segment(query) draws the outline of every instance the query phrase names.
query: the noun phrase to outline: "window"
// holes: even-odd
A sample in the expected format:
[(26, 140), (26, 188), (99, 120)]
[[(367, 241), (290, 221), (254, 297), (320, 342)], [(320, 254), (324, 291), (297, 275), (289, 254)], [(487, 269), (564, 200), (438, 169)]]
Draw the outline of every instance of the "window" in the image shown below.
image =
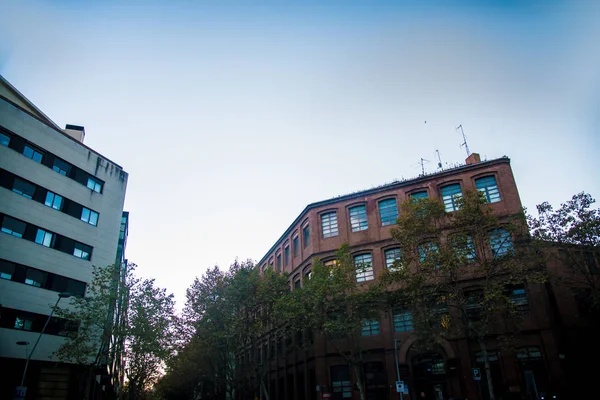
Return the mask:
[(8, 234), (21, 238), (22, 238), (26, 228), (26, 223), (12, 218), (7, 216), (4, 216), (2, 223), (1, 231)]
[(10, 142), (11, 137), (5, 134), (0, 132), (0, 145), (3, 145), (8, 147)]
[(91, 259), (91, 255), (92, 249), (91, 247), (81, 243), (76, 242), (74, 248), (73, 255), (76, 257), (81, 258), (85, 260), (89, 260)]
[(309, 225), (306, 225), (303, 229), (303, 240), (304, 248), (305, 248), (309, 245), (310, 241), (310, 234)]
[(301, 281), (298, 277), (294, 282), (294, 289), (298, 289), (301, 288)]
[(53, 208), (60, 211), (62, 208), (63, 200), (62, 196), (56, 194), (50, 191), (48, 191), (46, 195), (45, 203), (44, 204), (49, 207)]
[(35, 240), (35, 242), (42, 245), (46, 247), (52, 247), (54, 235), (53, 234), (42, 229), (38, 228)]
[(23, 155), (39, 163), (41, 163), (43, 157), (43, 153), (27, 145), (24, 146)]
[(529, 347), (524, 347), (520, 349), (517, 353), (517, 357), (519, 361), (525, 361), (542, 360), (542, 353), (540, 347), (536, 346), (527, 346)]
[(284, 248), (284, 264), (285, 266), (289, 265), (290, 259), (290, 250), (289, 245)]
[(358, 255), (354, 257), (354, 264), (356, 268), (356, 276), (357, 282), (362, 282), (375, 279), (374, 278), (372, 263), (372, 258), (371, 254), (361, 254), (363, 255)]
[(15, 320), (14, 329), (25, 330), (29, 331), (32, 330), (32, 327), (34, 320), (33, 318), (24, 317), (22, 316), (18, 316)]
[(0, 278), (3, 279), (11, 280), (12, 276), (14, 275), (15, 269), (15, 264), (7, 261), (1, 260), (0, 261)]
[(475, 248), (472, 236), (458, 234), (453, 236), (451, 240), (457, 257), (462, 261), (471, 262), (476, 260), (476, 255)]
[(276, 262), (277, 272), (281, 272), (282, 270), (282, 260), (281, 253), (278, 253), (276, 257)]
[(515, 285), (508, 288), (510, 299), (510, 301), (514, 306), (517, 311), (522, 314), (528, 314), (529, 308), (527, 296), (525, 288), (523, 284), (519, 285)]
[(361, 334), (362, 336), (366, 336), (379, 335), (380, 331), (379, 321), (376, 319), (365, 319), (364, 321), (363, 319)]
[(351, 228), (351, 232), (356, 232), (368, 229), (368, 223), (366, 211), (366, 207), (363, 205), (353, 207), (349, 209)]
[(430, 262), (436, 262), (436, 268), (439, 268), (439, 265), (437, 265), (437, 260), (435, 260), (438, 252), (438, 247), (437, 243), (433, 242), (427, 242), (419, 245), (418, 246), (419, 260), (421, 263)]
[(305, 281), (311, 279), (312, 275), (312, 271), (309, 267), (309, 269), (304, 271), (304, 277)]
[(102, 191), (102, 183), (101, 183), (93, 178), (89, 177), (87, 181), (87, 187), (92, 190), (98, 193), (101, 193)]
[(484, 299), (482, 290), (476, 289), (474, 290), (470, 290), (465, 293), (465, 311), (469, 319), (473, 320), (477, 320), (481, 318), (482, 304)]
[(299, 254), (299, 238), (296, 234), (296, 237), (295, 235), (292, 241), (293, 255), (295, 257), (297, 257)]
[(492, 252), (493, 258), (505, 256), (511, 254), (513, 250), (513, 246), (511, 236), (509, 232), (500, 228), (489, 231), (489, 235), (490, 245)]
[(393, 225), (398, 217), (398, 211), (396, 201), (396, 199), (386, 199), (388, 200), (383, 200), (379, 202), (379, 209), (381, 222), (382, 226)]
[(410, 331), (414, 329), (412, 313), (409, 310), (401, 309), (399, 310), (395, 310), (393, 315), (394, 331), (399, 332)]
[(348, 365), (339, 365), (337, 366), (331, 366), (331, 377), (333, 393), (334, 399), (352, 398), (352, 390), (350, 372)]
[[(488, 349), (487, 354), (487, 358), (488, 362), (498, 362), (499, 360), (499, 353), (493, 350), (489, 351)], [(485, 358), (482, 351), (478, 351), (480, 352), (475, 353), (475, 361), (482, 364), (485, 362)]]
[(97, 226), (98, 218), (98, 213), (89, 209), (85, 207), (82, 208), (81, 220), (90, 224), (94, 226)]
[(58, 158), (55, 158), (54, 160), (52, 169), (62, 175), (67, 176), (69, 173), (71, 169), (71, 165), (68, 163)]
[(447, 212), (455, 211), (458, 209), (458, 205), (456, 204), (456, 200), (461, 198), (462, 194), (460, 184), (456, 183), (458, 184), (453, 184), (445, 186), (441, 188), (442, 199), (445, 206)]
[(35, 185), (25, 181), (19, 178), (15, 177), (13, 185), (12, 191), (21, 195), (27, 198), (32, 199), (35, 192)]
[(486, 177), (479, 178), (475, 180), (476, 188), (484, 194), (486, 198), (489, 203), (499, 202), (501, 200), (495, 176), (488, 176)]
[(47, 279), (47, 274), (46, 272), (30, 268), (27, 268), (25, 284), (37, 287), (44, 287)]
[(338, 229), (337, 216), (336, 212), (330, 212), (321, 215), (323, 237), (326, 238), (336, 236), (338, 235)]
[(420, 199), (427, 199), (428, 197), (428, 193), (425, 189), (425, 191), (420, 191), (412, 193), (409, 197), (410, 197), (411, 201), (416, 201)]
[[(395, 262), (400, 260), (401, 258), (401, 250), (398, 248), (393, 248), (395, 249), (390, 249), (385, 251), (385, 256), (386, 266), (388, 269), (393, 270), (394, 268), (394, 264)], [(397, 264), (398, 269), (402, 267), (398, 265)]]

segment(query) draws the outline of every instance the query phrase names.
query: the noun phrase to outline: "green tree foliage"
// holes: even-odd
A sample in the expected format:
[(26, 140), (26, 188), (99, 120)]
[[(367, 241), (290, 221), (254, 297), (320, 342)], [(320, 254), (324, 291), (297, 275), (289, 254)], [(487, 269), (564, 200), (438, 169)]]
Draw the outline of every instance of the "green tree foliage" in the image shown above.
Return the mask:
[(199, 279), (197, 278), (187, 292), (187, 301), (184, 309), (183, 325), (184, 344), (175, 358), (168, 365), (167, 373), (158, 386), (160, 391), (171, 398), (191, 398), (199, 395), (218, 399), (233, 398), (236, 390), (259, 391), (262, 385), (263, 396), (268, 400), (269, 396), (263, 381), (266, 371), (265, 352), (261, 351), (264, 338), (270, 333), (277, 330), (281, 323), (274, 310), (275, 301), (289, 292), (289, 283), (286, 274), (276, 274), (270, 269), (261, 274), (251, 261), (241, 262), (236, 261), (227, 272), (222, 272), (217, 267), (210, 269)]
[[(92, 280), (83, 298), (72, 298), (70, 304), (59, 307), (56, 311), (57, 316), (71, 320), (79, 328), (59, 348), (56, 353), (59, 359), (86, 365), (97, 366), (112, 362), (112, 358), (125, 355), (125, 367), (128, 382), (126, 390), (130, 399), (143, 398), (156, 380), (165, 361), (172, 355), (176, 321), (173, 294), (167, 294), (165, 289), (157, 288), (152, 280), (144, 280), (133, 277), (134, 264), (129, 264), (125, 270), (114, 266), (94, 267)], [(105, 357), (110, 354), (109, 360)]]
[(466, 191), (461, 198), (454, 199), (458, 206), (458, 211), (448, 212), (440, 201), (432, 199), (409, 200), (403, 203), (396, 227), (392, 231), (392, 236), (401, 249), (401, 257), (384, 277), (384, 281), (395, 289), (390, 294), (392, 305), (412, 311), (418, 347), (435, 347), (442, 339), (468, 337), (479, 345), (484, 360), (490, 399), (495, 399), (487, 357), (486, 338), (518, 330), (521, 314), (528, 305), (523, 290), (527, 284), (536, 284), (544, 280), (539, 258), (528, 244), (527, 226), (522, 214), (501, 218), (496, 217), (483, 195), (476, 191)]
[(600, 209), (592, 207), (595, 201), (590, 194), (582, 192), (573, 196), (571, 200), (564, 203), (556, 210), (547, 201), (536, 206), (538, 217), (528, 215), (528, 220), (535, 243), (547, 255), (556, 257), (561, 266), (566, 267), (566, 274), (556, 274), (553, 278), (558, 278), (560, 283), (564, 283), (575, 290), (580, 298), (585, 300), (596, 311), (600, 309), (600, 273), (598, 263), (600, 256)]
[(362, 332), (368, 320), (379, 320), (386, 306), (382, 299), (383, 290), (381, 285), (357, 282), (357, 275), (371, 267), (370, 265), (356, 265), (348, 245), (344, 244), (337, 252), (335, 262), (327, 265), (315, 258), (311, 278), (305, 282), (303, 287), (295, 290), (278, 300), (277, 307), (287, 328), (293, 331), (307, 329), (322, 334), (344, 359), (355, 376), (361, 399), (366, 399), (362, 374), (364, 349)]

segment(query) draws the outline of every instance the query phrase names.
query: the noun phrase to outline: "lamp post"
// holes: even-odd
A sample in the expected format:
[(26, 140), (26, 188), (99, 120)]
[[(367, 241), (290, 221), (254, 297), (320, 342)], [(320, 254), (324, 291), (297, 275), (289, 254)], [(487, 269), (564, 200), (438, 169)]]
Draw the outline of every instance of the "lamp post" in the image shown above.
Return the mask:
[[(26, 348), (26, 361), (20, 385), (15, 394), (15, 399), (20, 399), (25, 398), (26, 391), (26, 387), (24, 387), (24, 383), (29, 362), (37, 346), (49, 323), (61, 299), (66, 298), (72, 297), (74, 295), (68, 292), (62, 292), (58, 293), (58, 297), (56, 302), (41, 331), (30, 353), (27, 356), (27, 346)], [(29, 342), (17, 342), (18, 345), (24, 345), (28, 346)]]
[[(397, 345), (398, 339), (394, 339), (394, 346), (395, 362), (396, 366), (397, 380), (399, 382), (401, 380), (399, 366), (398, 356)], [(401, 392), (399, 392), (399, 396), (400, 400), (403, 400), (403, 393)]]

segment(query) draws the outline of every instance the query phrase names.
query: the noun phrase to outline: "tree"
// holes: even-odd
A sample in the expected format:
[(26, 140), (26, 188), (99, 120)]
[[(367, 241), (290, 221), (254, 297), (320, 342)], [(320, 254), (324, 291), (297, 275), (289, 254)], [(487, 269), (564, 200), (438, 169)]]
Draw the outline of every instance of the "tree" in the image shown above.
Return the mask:
[(477, 191), (466, 191), (461, 198), (454, 198), (457, 211), (447, 212), (443, 203), (433, 199), (408, 200), (402, 204), (396, 227), (392, 231), (392, 238), (399, 243), (401, 254), (394, 266), (384, 277), (384, 281), (392, 285), (395, 290), (390, 295), (393, 304), (408, 309), (412, 312), (418, 346), (429, 347), (438, 344), (443, 339), (465, 336), (475, 341), (478, 345), (482, 354), (489, 396), (493, 400), (495, 395), (491, 377), (486, 338), (517, 330), (522, 314), (526, 309), (525, 285), (543, 282), (544, 276), (540, 269), (540, 260), (528, 245), (526, 224), (522, 214), (500, 218), (495, 216), (484, 195)]
[(538, 217), (528, 216), (532, 236), (535, 240), (536, 245), (544, 251), (546, 255), (556, 255), (559, 259), (560, 264), (567, 269), (568, 273), (561, 275), (561, 283), (565, 283), (570, 287), (580, 291), (579, 296), (583, 295), (590, 306), (594, 309), (600, 309), (600, 276), (597, 261), (600, 257), (600, 209), (591, 207), (596, 202), (589, 193), (581, 192), (555, 210), (547, 201), (536, 206)]
[(127, 387), (127, 392), (131, 400), (143, 398), (143, 394), (149, 391), (160, 375), (166, 361), (173, 353), (173, 344), (175, 337), (175, 303), (172, 294), (167, 294), (166, 289), (155, 287), (154, 280), (145, 279), (136, 282), (131, 289), (128, 312), (128, 324), (126, 331), (125, 349), (127, 354), (126, 367), (126, 372), (128, 380)]
[(363, 328), (370, 327), (371, 321), (377, 321), (385, 307), (381, 300), (383, 294), (381, 285), (370, 283), (362, 283), (373, 267), (368, 263), (355, 264), (349, 245), (345, 244), (337, 251), (335, 262), (326, 264), (315, 258), (311, 278), (304, 282), (304, 286), (293, 291), (279, 299), (277, 306), (288, 328), (294, 331), (306, 329), (321, 333), (347, 363), (355, 377), (361, 400), (365, 400), (365, 389), (362, 375), (363, 361), (363, 347), (362, 340)]

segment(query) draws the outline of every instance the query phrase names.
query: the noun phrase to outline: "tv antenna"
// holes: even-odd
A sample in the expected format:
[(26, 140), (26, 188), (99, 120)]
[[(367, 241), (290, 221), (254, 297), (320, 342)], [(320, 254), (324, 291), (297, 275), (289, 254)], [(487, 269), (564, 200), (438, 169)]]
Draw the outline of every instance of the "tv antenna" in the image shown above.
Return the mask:
[(443, 171), (443, 167), (441, 158), (439, 150), (436, 149), (436, 152), (438, 160), (438, 168), (442, 169)]
[(466, 150), (467, 156), (470, 156), (470, 152), (464, 132), (462, 125), (461, 123), (456, 129), (458, 132), (459, 128), (463, 138), (463, 143), (459, 146), (462, 147), (464, 146)]
[(424, 164), (429, 162), (430, 161), (423, 158), (419, 158), (421, 159), (415, 164), (413, 164), (413, 166), (418, 165), (422, 166), (421, 167), (422, 173), (421, 175), (425, 175), (424, 168)]

